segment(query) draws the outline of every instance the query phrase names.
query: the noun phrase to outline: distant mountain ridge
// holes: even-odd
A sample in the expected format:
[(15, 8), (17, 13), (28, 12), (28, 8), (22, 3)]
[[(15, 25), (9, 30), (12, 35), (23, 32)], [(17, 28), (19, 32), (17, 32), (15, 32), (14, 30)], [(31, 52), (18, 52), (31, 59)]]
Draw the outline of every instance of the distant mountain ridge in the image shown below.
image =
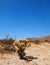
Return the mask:
[(46, 36), (44, 36), (37, 38), (25, 38), (30, 40), (33, 41), (37, 41), (35, 40), (44, 41), (49, 41), (50, 43), (50, 35)]

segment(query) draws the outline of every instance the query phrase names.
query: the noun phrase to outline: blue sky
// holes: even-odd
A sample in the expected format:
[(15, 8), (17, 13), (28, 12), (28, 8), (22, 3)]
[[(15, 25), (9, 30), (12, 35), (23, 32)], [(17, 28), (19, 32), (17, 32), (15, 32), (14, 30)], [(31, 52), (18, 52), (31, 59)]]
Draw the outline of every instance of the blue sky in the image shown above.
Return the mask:
[(16, 37), (18, 39), (30, 37), (38, 37), (46, 35), (50, 35), (50, 0), (0, 0), (0, 38), (4, 38), (5, 36), (9, 34), (11, 37)]

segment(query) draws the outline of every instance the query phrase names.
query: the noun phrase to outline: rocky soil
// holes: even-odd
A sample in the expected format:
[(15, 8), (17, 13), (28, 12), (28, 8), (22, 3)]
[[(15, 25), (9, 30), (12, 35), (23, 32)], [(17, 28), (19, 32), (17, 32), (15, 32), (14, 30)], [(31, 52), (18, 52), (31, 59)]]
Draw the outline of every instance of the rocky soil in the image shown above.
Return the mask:
[(32, 61), (27, 61), (19, 59), (19, 55), (18, 57), (17, 53), (9, 52), (0, 52), (0, 65), (50, 65), (50, 43), (44, 43), (46, 42), (39, 44), (33, 44), (29, 47), (26, 48), (25, 53), (26, 51), (26, 56), (30, 56), (37, 57), (37, 59), (33, 59)]

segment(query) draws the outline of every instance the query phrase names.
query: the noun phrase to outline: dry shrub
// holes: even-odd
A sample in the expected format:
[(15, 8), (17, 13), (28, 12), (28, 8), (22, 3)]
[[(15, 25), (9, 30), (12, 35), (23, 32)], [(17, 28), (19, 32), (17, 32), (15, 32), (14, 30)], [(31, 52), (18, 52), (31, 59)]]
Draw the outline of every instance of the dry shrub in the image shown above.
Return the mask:
[(11, 51), (13, 48), (12, 49), (13, 43), (15, 40), (12, 38), (6, 38), (1, 40), (0, 41), (1, 44), (0, 45), (2, 45), (3, 46), (5, 51)]
[(39, 44), (41, 42), (38, 40), (33, 41), (36, 43), (34, 44)]
[(4, 42), (5, 46), (5, 50), (11, 51), (13, 48), (12, 48), (14, 40), (11, 38), (9, 39), (5, 39)]
[(46, 39), (45, 42), (50, 42), (50, 41)]

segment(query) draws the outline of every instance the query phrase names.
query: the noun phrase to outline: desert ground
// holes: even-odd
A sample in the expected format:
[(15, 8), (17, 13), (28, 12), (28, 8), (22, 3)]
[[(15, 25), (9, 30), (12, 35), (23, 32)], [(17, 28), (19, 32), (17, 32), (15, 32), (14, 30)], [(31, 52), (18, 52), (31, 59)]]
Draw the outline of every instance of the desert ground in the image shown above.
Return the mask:
[(49, 43), (47, 42), (43, 42), (39, 44), (31, 43), (31, 46), (27, 47), (26, 48), (25, 50), (26, 56), (30, 56), (37, 57), (37, 59), (33, 59), (32, 61), (28, 61), (19, 59), (19, 57), (17, 53), (15, 52), (0, 52), (0, 65), (50, 65), (50, 41)]

